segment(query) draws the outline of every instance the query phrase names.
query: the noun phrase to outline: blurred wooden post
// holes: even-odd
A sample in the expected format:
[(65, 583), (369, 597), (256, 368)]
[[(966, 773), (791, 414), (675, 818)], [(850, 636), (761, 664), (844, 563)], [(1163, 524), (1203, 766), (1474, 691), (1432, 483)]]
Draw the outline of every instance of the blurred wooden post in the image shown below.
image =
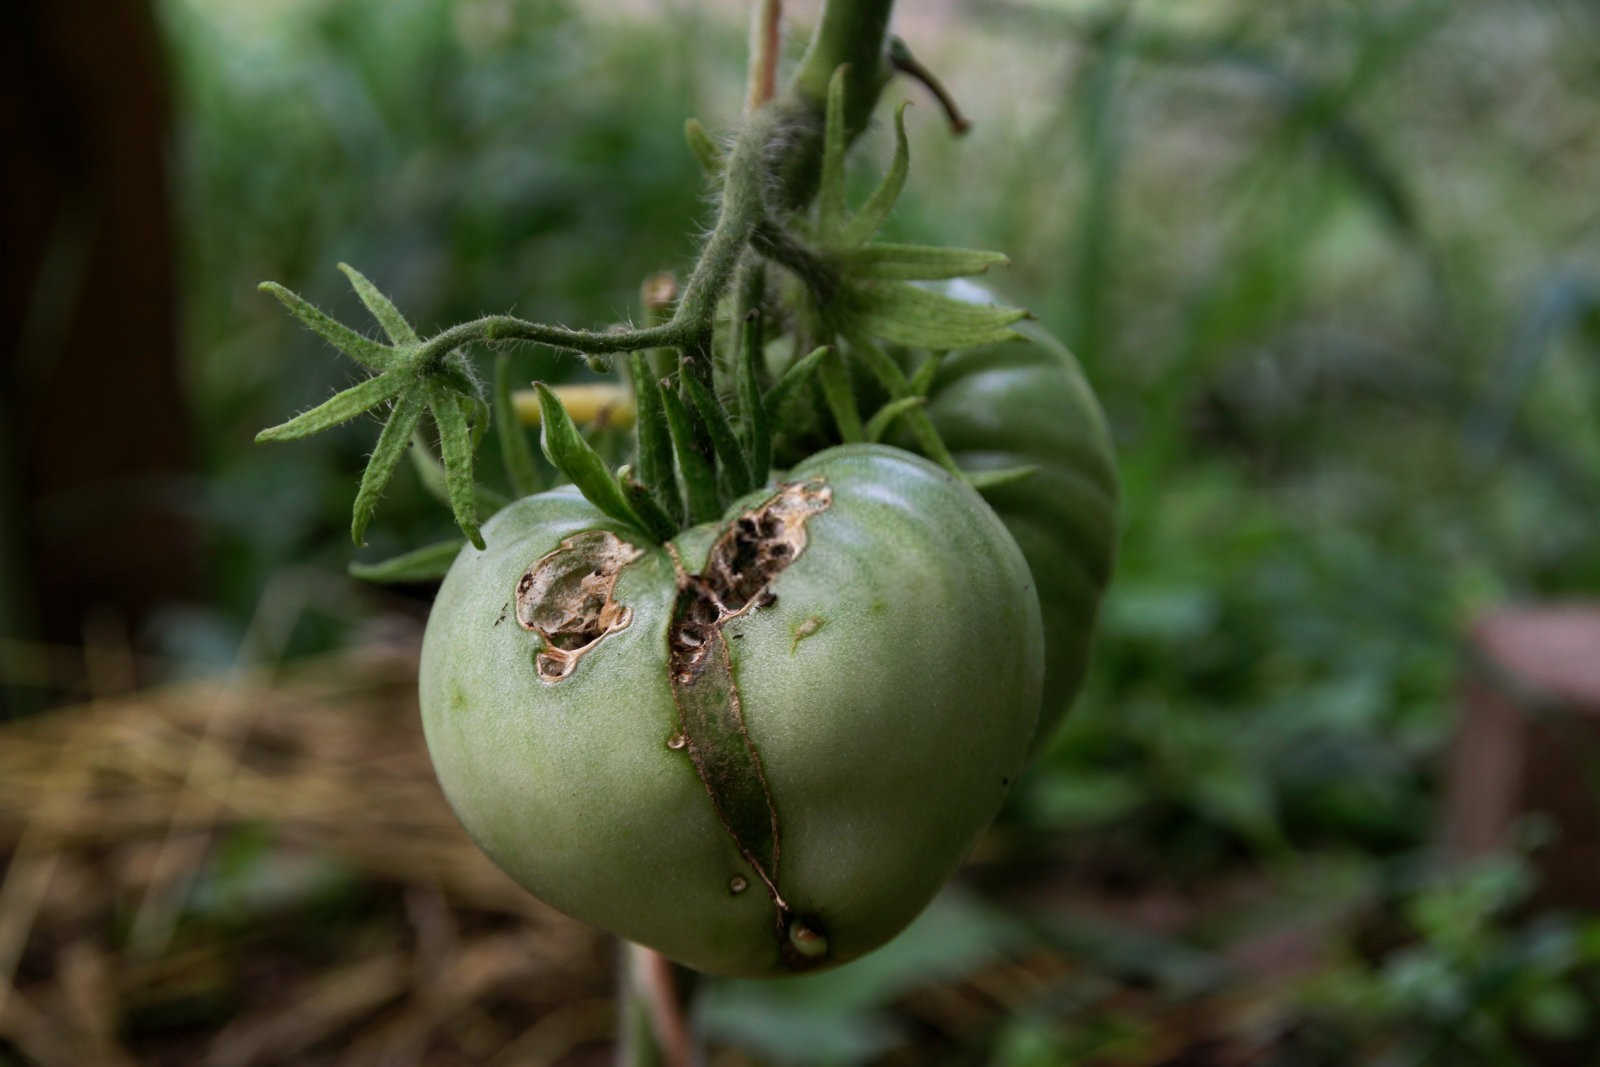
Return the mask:
[(1515, 823), (1526, 814), (1549, 818), (1557, 837), (1534, 855), (1541, 902), (1551, 906), (1600, 907), (1600, 602), (1500, 610), (1481, 619), (1470, 632), (1460, 697), (1461, 716), (1450, 760), (1443, 832), (1446, 853), (1459, 861), (1510, 846)]

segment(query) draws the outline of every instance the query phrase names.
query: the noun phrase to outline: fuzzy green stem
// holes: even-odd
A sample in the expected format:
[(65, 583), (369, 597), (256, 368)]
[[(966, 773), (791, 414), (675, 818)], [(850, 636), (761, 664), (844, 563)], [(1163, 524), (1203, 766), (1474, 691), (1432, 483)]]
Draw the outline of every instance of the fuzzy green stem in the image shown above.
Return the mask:
[(865, 127), (883, 86), (889, 77), (886, 55), (886, 36), (893, 0), (826, 0), (820, 21), (793, 80), (792, 88), (820, 111), (825, 105), (829, 81), (839, 66), (847, 64), (846, 107), (847, 141), (855, 138)]
[(725, 292), (751, 234), (766, 212), (761, 193), (767, 169), (763, 157), (774, 133), (775, 114), (766, 108), (751, 116), (734, 145), (724, 171), (724, 183), (718, 219), (685, 286), (672, 321), (664, 329), (678, 329), (685, 335), (686, 356), (693, 358), (694, 372), (709, 385), (711, 333), (716, 303)]
[(590, 354), (604, 354), (678, 345), (691, 338), (694, 330), (683, 322), (681, 314), (665, 325), (640, 329), (588, 331), (538, 323), (506, 315), (491, 315), (454, 326), (430, 338), (421, 345), (414, 358), (420, 366), (432, 367), (455, 349), (473, 342), (491, 343), (513, 341), (535, 343), (562, 350)]

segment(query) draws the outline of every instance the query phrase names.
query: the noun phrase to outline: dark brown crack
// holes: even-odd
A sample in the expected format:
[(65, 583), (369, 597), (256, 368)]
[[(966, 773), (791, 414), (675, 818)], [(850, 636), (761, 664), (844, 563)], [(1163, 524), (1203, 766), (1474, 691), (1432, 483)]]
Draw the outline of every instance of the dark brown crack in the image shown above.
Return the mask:
[(594, 530), (576, 534), (562, 541), (558, 548), (537, 560), (518, 580), (514, 600), (517, 622), (525, 629), (538, 633), (545, 645), (535, 658), (536, 670), (542, 682), (557, 683), (570, 674), (581, 658), (609, 635), (630, 625), (633, 610), (613, 600), (614, 586), (623, 567), (640, 557), (644, 552), (608, 531)]
[(713, 544), (702, 572), (690, 575), (679, 565), (679, 590), (668, 635), (670, 683), (679, 715), (678, 732), (667, 744), (687, 753), (725, 830), (768, 891), (775, 908), (775, 930), (781, 959), (794, 969), (805, 969), (821, 962), (794, 952), (790, 931), (795, 917), (778, 888), (781, 836), (779, 819), (759, 754), (747, 730), (724, 629), (728, 621), (773, 602), (771, 584), (806, 548), (806, 520), (831, 505), (831, 490), (820, 479), (787, 485), (759, 506), (738, 516)]
[(686, 679), (702, 670), (714, 633), (719, 633), (728, 620), (774, 601), (768, 586), (801, 553), (806, 545), (806, 521), (811, 515), (826, 509), (831, 504), (831, 491), (820, 479), (786, 485), (760, 506), (737, 517), (712, 546), (702, 573), (681, 577), (679, 595), (668, 643), (674, 678)]

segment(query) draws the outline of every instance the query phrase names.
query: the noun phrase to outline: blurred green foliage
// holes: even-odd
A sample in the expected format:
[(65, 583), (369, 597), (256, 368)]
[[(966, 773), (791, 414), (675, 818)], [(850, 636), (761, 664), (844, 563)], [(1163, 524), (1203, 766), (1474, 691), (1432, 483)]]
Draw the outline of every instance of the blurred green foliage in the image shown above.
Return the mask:
[[(1431, 836), (1462, 627), (1480, 609), (1508, 600), (1594, 594), (1600, 577), (1600, 225), (1593, 194), (1600, 186), (1600, 16), (1591, 4), (1497, 0), (1088, 5), (1064, 0), (968, 0), (906, 29), (979, 123), (967, 139), (951, 141), (928, 106), (916, 110), (911, 181), (888, 236), (1005, 249), (1014, 265), (991, 281), (1072, 343), (1106, 404), (1122, 454), (1127, 522), (1088, 691), (1006, 813), (1013, 856), (1114, 895), (1153, 885), (1192, 893), (1242, 871), (1276, 880), (1339, 865), (1355, 900), (1417, 863)], [(253, 432), (323, 398), (356, 374), (253, 287), (272, 277), (352, 322), (360, 316), (334, 262), (361, 268), (425, 331), (490, 310), (591, 326), (636, 315), (637, 285), (651, 271), (685, 264), (708, 211), (701, 176), (680, 132), (689, 114), (726, 129), (741, 99), (742, 26), (682, 2), (654, 21), (550, 0), (309, 0), (260, 12), (216, 0), (168, 0), (164, 8), (183, 99), (181, 158), (189, 377), (208, 464), (202, 502), (217, 545), (217, 642), (241, 627), (266, 576), (291, 563), (343, 572), (349, 503), (373, 423), (291, 446), (252, 447)], [(1510, 1063), (1518, 1033), (1591, 1034), (1599, 954), (1592, 919), (1504, 919), (1522, 891), (1506, 874), (1394, 892), (1412, 927), (1403, 953), (1340, 965), (1310, 999), (1331, 1027), (1321, 1063), (1357, 1055), (1350, 1018), (1389, 1028), (1389, 1048), (1433, 1055), (1448, 1032), (1451, 1063)], [(877, 1010), (900, 993), (896, 956), (882, 957), (873, 976), (708, 993), (707, 1025), (727, 1040), (753, 1042), (749, 1019), (848, 1063), (894, 1045)], [(1139, 1046), (1136, 1022), (1079, 1014), (1060, 996), (990, 1038), (995, 1063), (1058, 1063)], [(948, 904), (907, 936), (920, 973), (1006, 949), (1015, 927)], [(449, 535), (450, 518), (403, 474), (371, 536), (374, 558)], [(515, 356), (521, 379), (588, 373), (535, 351)], [(1112, 962), (1145, 951), (1078, 940), (1087, 959)], [(881, 129), (864, 139), (863, 180), (888, 154)], [(1158, 984), (1193, 967), (1157, 965)]]

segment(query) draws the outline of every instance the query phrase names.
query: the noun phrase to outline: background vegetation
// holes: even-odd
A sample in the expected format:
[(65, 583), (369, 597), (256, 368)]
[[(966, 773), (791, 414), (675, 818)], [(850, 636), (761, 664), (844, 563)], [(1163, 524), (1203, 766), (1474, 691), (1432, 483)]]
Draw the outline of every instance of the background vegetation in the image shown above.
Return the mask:
[[(904, 6), (900, 27), (977, 122), (957, 141), (913, 86), (912, 175), (892, 236), (1004, 249), (1014, 262), (991, 282), (1070, 342), (1104, 401), (1122, 458), (1126, 523), (1088, 690), (957, 888), (890, 951), (831, 976), (774, 985), (705, 982), (697, 1018), (723, 1062), (1264, 1063), (1580, 1063), (1600, 1054), (1600, 913), (1545, 908), (1526, 853), (1443, 874), (1432, 856), (1466, 626), (1502, 603), (1594, 596), (1600, 575), (1600, 11), (1575, 0), (1310, 0), (1124, 5), (1055, 0), (953, 0)], [(687, 115), (726, 130), (740, 102), (745, 28), (737, 5), (582, 5), (551, 0), (308, 0), (260, 5), (168, 0), (161, 7), (177, 97), (185, 378), (203, 468), (187, 492), (206, 533), (212, 597), (166, 610), (140, 639), (177, 675), (233, 664), (275, 575), (309, 572), (325, 590), (285, 623), (282, 657), (334, 652), (371, 637), (373, 612), (415, 619), (424, 605), (344, 590), (349, 500), (376, 427), (367, 421), (304, 443), (256, 448), (253, 432), (321, 399), (356, 374), (254, 287), (271, 277), (351, 322), (360, 314), (335, 262), (357, 264), (426, 331), (490, 310), (588, 326), (635, 315), (640, 280), (686, 261), (709, 207), (680, 126)], [(450, 516), (402, 472), (370, 536), (372, 558), (449, 535)], [(586, 377), (582, 366), (533, 352), (518, 357), (522, 377)], [(888, 156), (883, 129), (866, 136), (857, 165), (865, 182)], [(266, 876), (272, 848), (223, 840)], [(305, 908), (306, 921), (352, 925), (351, 910)], [(336, 1029), (312, 1049), (334, 1063), (348, 1036)], [(0, 1064), (28, 1062), (0, 1030)], [(977, 980), (998, 973), (1014, 984), (1002, 997)]]

